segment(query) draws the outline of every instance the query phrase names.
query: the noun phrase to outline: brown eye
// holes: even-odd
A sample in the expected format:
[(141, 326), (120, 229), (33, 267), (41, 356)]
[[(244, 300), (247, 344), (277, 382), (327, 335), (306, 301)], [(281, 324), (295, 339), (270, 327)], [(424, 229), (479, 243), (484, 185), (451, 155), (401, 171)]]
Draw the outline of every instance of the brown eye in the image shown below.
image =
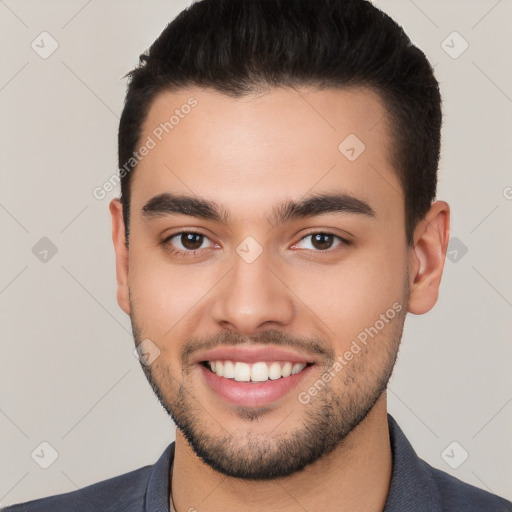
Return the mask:
[(316, 252), (330, 251), (328, 250), (335, 249), (340, 246), (350, 246), (351, 242), (335, 234), (327, 232), (314, 232), (316, 233), (311, 233), (303, 237), (299, 243), (294, 246), (303, 249), (307, 249)]
[(193, 233), (182, 233), (179, 239), (184, 248), (192, 251), (201, 248), (203, 242), (204, 236), (199, 234)]
[(205, 243), (211, 242), (208, 237), (200, 233), (186, 231), (188, 232), (182, 232), (176, 233), (168, 237), (164, 240), (161, 243), (167, 251), (174, 255), (183, 256), (194, 256), (199, 251), (209, 247), (208, 246), (204, 247)]
[(324, 233), (318, 233), (313, 235), (311, 240), (314, 247), (319, 250), (326, 250), (332, 247), (333, 241), (334, 236), (330, 234)]

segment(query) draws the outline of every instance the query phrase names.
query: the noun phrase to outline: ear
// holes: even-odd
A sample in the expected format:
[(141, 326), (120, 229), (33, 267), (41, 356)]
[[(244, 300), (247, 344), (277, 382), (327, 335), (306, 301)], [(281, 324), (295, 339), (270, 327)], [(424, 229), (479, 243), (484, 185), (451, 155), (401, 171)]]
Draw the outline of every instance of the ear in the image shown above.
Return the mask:
[(112, 238), (116, 255), (117, 298), (118, 303), (121, 308), (126, 314), (130, 315), (131, 311), (129, 298), (128, 275), (128, 250), (125, 241), (125, 228), (122, 209), (122, 204), (118, 198), (111, 200), (109, 207), (111, 215), (112, 225)]
[(450, 207), (445, 201), (435, 201), (426, 215), (418, 224), (414, 233), (414, 244), (409, 253), (409, 280), (410, 292), (408, 306), (408, 311), (414, 314), (423, 314), (431, 310), (437, 301), (449, 238), (450, 224)]

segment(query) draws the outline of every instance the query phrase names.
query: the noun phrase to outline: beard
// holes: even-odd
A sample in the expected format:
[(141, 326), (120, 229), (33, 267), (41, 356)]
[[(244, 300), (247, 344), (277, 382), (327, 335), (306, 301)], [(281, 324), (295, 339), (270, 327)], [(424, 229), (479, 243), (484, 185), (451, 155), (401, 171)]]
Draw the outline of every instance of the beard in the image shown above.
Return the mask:
[[(195, 365), (190, 363), (190, 356), (199, 350), (210, 349), (220, 345), (259, 344), (271, 344), (275, 346), (288, 346), (313, 352), (321, 358), (320, 366), (326, 373), (332, 370), (336, 356), (329, 343), (323, 339), (309, 337), (305, 338), (276, 330), (268, 330), (257, 337), (247, 337), (233, 331), (223, 331), (210, 337), (188, 339), (181, 348), (181, 374), (172, 371), (170, 365), (158, 359), (150, 365), (140, 364), (160, 403), (173, 420), (196, 455), (215, 471), (230, 477), (248, 480), (268, 480), (290, 476), (322, 458), (344, 443), (346, 438), (367, 416), (386, 389), (396, 361), (407, 310), (403, 309), (391, 320), (386, 333), (382, 332), (376, 339), (371, 341), (327, 383), (305, 404), (297, 400), (296, 409), (302, 409), (301, 417), (286, 434), (271, 432), (265, 435), (251, 432), (251, 425), (274, 410), (275, 406), (253, 407), (235, 407), (232, 412), (249, 428), (245, 431), (239, 424), (233, 433), (221, 428), (221, 433), (215, 433), (211, 426), (212, 421), (220, 425), (211, 412), (195, 396), (189, 376)], [(137, 321), (131, 298), (131, 320), (136, 347), (144, 340), (141, 328)]]

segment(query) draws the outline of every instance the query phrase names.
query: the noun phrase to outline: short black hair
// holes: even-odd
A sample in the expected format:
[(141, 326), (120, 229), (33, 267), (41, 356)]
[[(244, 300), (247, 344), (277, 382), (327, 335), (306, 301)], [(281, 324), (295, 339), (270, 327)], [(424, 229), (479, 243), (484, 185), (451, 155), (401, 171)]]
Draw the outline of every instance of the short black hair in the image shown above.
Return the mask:
[[(146, 52), (140, 56), (139, 65), (127, 74), (129, 81), (118, 133), (119, 170), (132, 162), (150, 106), (160, 92), (178, 90), (193, 86), (209, 87), (235, 98), (252, 94), (274, 87), (314, 86), (319, 89), (366, 86), (378, 93), (387, 113), (386, 118), (391, 137), (390, 161), (398, 175), (405, 202), (405, 227), (407, 243), (412, 245), (414, 229), (429, 209), (436, 193), (442, 119), (440, 90), (432, 67), (423, 52), (413, 45), (401, 26), (367, 0), (200, 0), (182, 11), (166, 28)], [(130, 185), (135, 163), (121, 177), (121, 199), (126, 230), (126, 245), (129, 237)]]

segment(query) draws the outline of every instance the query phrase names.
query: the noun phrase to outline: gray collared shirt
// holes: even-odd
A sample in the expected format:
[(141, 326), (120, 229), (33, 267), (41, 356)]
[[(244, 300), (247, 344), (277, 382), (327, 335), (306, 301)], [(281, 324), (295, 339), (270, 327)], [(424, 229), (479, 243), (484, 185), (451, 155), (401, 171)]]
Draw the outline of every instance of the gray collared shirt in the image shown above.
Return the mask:
[[(434, 468), (419, 458), (395, 420), (388, 413), (388, 420), (393, 463), (391, 485), (384, 512), (512, 512), (512, 503), (495, 495), (465, 483), (446, 473)], [(104, 481), (93, 484), (78, 490), (7, 507), (2, 512), (170, 512), (170, 498), (169, 485), (175, 446), (172, 442), (165, 450), (156, 463)]]

